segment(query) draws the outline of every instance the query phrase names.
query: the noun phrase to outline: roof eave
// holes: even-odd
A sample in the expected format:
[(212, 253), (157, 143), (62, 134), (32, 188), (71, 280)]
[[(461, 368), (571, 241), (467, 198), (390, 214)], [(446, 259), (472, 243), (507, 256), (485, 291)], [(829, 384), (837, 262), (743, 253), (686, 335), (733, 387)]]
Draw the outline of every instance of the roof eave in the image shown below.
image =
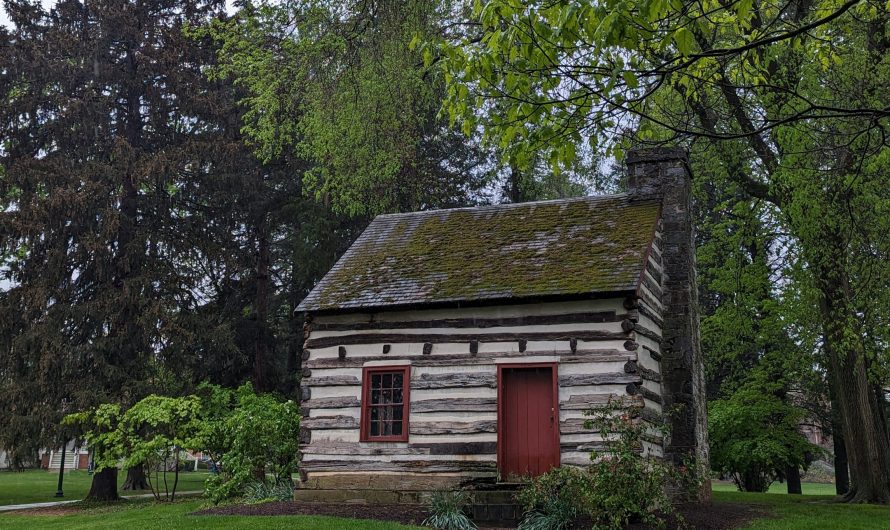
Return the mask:
[(500, 305), (514, 305), (538, 303), (589, 300), (635, 296), (637, 289), (635, 285), (627, 288), (587, 293), (582, 293), (547, 295), (536, 295), (521, 297), (446, 300), (430, 302), (415, 302), (346, 307), (340, 307), (316, 309), (308, 309), (302, 308), (302, 303), (294, 312), (322, 316), (352, 313), (364, 313), (390, 311), (400, 311), (416, 309), (436, 309), (449, 308), (480, 307)]

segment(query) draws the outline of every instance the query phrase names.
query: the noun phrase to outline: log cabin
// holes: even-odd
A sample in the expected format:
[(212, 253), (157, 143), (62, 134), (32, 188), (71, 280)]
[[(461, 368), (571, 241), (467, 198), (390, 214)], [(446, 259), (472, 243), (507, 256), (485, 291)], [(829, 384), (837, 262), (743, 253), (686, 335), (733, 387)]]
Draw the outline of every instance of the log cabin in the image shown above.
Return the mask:
[(642, 450), (655, 457), (707, 466), (706, 424), (702, 362), (699, 343), (689, 169), (684, 150), (659, 148), (633, 151), (627, 157), (628, 191), (622, 194), (378, 216), (297, 308), (306, 314), (303, 351), (301, 465), (297, 500), (330, 501), (417, 502), (425, 491), (465, 488), (481, 490), (540, 474), (559, 465), (585, 465), (605, 441), (584, 427), (584, 411), (615, 398), (643, 406), (639, 419), (652, 425)]

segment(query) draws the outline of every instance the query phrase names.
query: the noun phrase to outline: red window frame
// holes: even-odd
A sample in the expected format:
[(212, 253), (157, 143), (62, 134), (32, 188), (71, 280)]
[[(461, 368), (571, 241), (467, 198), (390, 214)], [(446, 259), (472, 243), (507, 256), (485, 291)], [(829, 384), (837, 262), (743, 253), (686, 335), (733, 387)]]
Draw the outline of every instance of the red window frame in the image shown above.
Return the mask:
[[(407, 442), (409, 430), (410, 390), (410, 365), (399, 365), (395, 366), (385, 366), (363, 367), (361, 410), (360, 442)], [(371, 409), (375, 407), (371, 403), (371, 377), (376, 374), (401, 374), (403, 383), (402, 394), (402, 435), (372, 436), (370, 431)]]

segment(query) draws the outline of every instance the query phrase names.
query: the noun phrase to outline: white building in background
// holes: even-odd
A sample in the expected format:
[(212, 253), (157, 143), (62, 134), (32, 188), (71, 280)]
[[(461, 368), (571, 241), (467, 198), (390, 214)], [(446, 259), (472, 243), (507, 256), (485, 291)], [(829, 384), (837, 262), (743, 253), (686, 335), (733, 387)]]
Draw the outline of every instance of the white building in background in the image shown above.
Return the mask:
[[(89, 465), (89, 450), (86, 445), (80, 446), (75, 445), (74, 441), (70, 441), (65, 449), (64, 464), (66, 470), (86, 470)], [(60, 447), (55, 449), (45, 449), (41, 451), (41, 468), (51, 471), (58, 471), (62, 464), (62, 451)]]

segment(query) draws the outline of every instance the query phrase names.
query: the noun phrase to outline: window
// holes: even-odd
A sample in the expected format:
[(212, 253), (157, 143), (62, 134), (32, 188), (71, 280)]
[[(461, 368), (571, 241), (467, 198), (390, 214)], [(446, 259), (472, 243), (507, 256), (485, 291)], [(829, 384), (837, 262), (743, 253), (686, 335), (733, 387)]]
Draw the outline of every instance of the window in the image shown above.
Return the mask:
[(375, 367), (364, 368), (360, 441), (408, 441), (409, 376), (411, 366), (400, 366), (398, 367)]

